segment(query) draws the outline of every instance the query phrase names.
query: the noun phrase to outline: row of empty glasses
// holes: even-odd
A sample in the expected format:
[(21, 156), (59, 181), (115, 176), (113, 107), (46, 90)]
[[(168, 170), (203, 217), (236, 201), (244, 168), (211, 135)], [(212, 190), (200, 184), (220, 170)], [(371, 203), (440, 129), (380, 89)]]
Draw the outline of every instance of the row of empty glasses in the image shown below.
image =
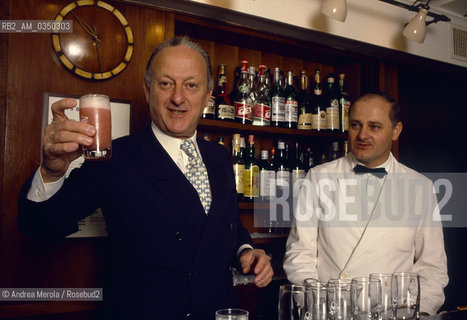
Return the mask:
[(279, 302), (279, 320), (400, 320), (419, 319), (420, 291), (420, 276), (414, 273), (398, 272), (392, 274), (376, 273), (371, 274), (367, 277), (358, 277), (351, 279), (332, 279), (324, 283), (312, 278), (306, 279), (302, 285), (287, 284), (280, 287)]

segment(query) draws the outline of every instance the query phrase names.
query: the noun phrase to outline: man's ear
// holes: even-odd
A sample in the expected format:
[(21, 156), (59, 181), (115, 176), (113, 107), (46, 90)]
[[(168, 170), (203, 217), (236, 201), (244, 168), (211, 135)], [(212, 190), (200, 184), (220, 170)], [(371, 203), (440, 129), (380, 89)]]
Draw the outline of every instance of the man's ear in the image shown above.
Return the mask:
[(393, 129), (392, 140), (393, 141), (399, 140), (398, 139), (399, 137), (403, 128), (403, 126), (402, 122), (398, 122), (394, 127)]

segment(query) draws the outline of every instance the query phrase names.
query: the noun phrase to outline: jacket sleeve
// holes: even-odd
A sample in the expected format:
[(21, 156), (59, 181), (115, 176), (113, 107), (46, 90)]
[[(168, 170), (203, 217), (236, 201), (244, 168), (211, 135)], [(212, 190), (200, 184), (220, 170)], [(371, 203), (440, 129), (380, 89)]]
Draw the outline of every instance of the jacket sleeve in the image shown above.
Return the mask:
[[(101, 165), (82, 166), (83, 167), (72, 171), (69, 178), (66, 179), (62, 188), (55, 193), (50, 199), (42, 202), (35, 202), (27, 199), (27, 194), (30, 188), (33, 177), (33, 174), (23, 185), (18, 198), (18, 208), (17, 223), (21, 232), (30, 236), (45, 239), (54, 239), (61, 238), (78, 231), (78, 221), (93, 213), (100, 206), (104, 189), (100, 183), (99, 173)], [(80, 199), (86, 199), (86, 201), (80, 201)], [(83, 189), (83, 185), (88, 187)]]

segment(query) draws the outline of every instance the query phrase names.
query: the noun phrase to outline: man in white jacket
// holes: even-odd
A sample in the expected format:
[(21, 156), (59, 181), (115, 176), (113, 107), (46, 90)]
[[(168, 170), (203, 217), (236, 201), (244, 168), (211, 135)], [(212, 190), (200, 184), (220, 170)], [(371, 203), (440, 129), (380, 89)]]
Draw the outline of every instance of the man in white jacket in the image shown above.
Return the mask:
[(444, 302), (444, 288), (448, 282), (446, 258), (440, 214), (432, 183), (429, 179), (398, 162), (391, 153), (392, 142), (397, 140), (402, 130), (397, 102), (385, 93), (364, 94), (352, 105), (349, 115), (349, 137), (350, 152), (347, 156), (313, 168), (308, 174), (301, 188), (290, 234), (287, 243), (284, 266), (288, 279), (293, 283), (302, 283), (305, 278), (316, 278), (325, 282), (330, 279), (366, 276), (372, 273), (414, 272), (420, 274), (421, 288), (420, 311), (424, 314), (435, 314)]

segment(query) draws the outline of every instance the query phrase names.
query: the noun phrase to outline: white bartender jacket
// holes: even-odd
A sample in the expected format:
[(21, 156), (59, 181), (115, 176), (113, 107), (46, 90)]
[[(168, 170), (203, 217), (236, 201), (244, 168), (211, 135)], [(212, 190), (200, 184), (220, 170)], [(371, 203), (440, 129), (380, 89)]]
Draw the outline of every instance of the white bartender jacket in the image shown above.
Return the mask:
[(352, 153), (347, 156), (311, 169), (308, 173), (300, 192), (290, 234), (287, 241), (284, 263), (284, 269), (290, 282), (301, 285), (306, 278), (316, 278), (325, 282), (331, 279), (367, 276), (371, 273), (415, 272), (421, 276), (421, 300), (420, 311), (435, 314), (444, 302), (444, 288), (448, 283), (446, 255), (444, 248), (443, 232), (438, 205), (431, 180), (400, 163), (390, 154), (384, 166), (389, 174), (381, 178), (368, 173), (357, 175), (352, 171), (357, 163)]

